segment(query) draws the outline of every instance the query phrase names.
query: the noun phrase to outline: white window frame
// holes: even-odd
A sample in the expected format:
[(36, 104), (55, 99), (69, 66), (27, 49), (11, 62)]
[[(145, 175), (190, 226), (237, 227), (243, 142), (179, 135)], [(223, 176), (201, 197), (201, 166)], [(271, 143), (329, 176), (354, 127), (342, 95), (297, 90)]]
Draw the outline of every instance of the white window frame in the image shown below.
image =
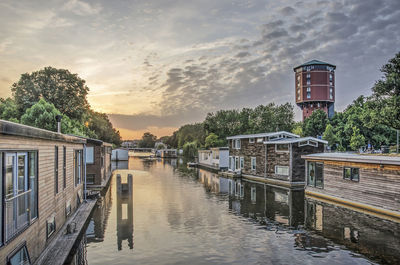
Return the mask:
[(257, 138), (257, 143), (263, 143), (264, 139), (262, 138)]
[[(289, 153), (290, 149), (290, 145), (288, 144), (275, 144), (275, 151), (278, 153)], [(287, 145), (288, 147), (288, 149), (286, 150), (278, 150), (277, 146), (279, 145)]]
[(256, 157), (251, 157), (251, 170), (256, 171)]
[[(278, 175), (285, 176), (289, 176), (289, 166), (285, 166), (275, 165), (275, 174)], [(279, 169), (287, 169), (287, 174), (285, 174), (279, 173)]]
[(234, 139), (233, 141), (234, 145), (233, 143), (233, 149), (241, 149), (241, 139)]
[(244, 157), (240, 157), (240, 161), (239, 159), (240, 165), (239, 163), (240, 169), (242, 169), (244, 168)]

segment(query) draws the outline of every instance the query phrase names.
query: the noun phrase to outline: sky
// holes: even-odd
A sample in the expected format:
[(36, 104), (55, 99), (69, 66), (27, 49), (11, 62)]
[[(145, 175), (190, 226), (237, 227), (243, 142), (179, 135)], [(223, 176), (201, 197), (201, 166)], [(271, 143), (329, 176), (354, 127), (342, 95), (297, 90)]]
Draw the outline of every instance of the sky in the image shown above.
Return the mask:
[[(336, 97), (335, 110), (341, 111), (360, 95), (370, 95), (372, 85), (383, 76), (379, 69), (400, 50), (400, 0), (351, 0), (347, 1), (331, 0), (287, 1), (269, 0), (181, 0), (154, 0), (140, 1), (118, 0), (109, 1), (67, 0), (62, 1), (0, 0), (0, 97), (11, 96), (10, 86), (18, 80), (21, 74), (36, 71), (48, 66), (67, 69), (85, 79), (90, 90), (88, 99), (92, 108), (107, 114), (124, 139), (138, 139), (146, 130), (158, 136), (169, 135), (181, 125), (202, 121), (208, 112), (214, 112), (221, 109), (235, 109), (271, 103), (281, 104), (288, 102), (294, 104), (294, 76), (293, 67), (313, 59), (324, 61), (336, 65)], [(302, 119), (300, 109), (295, 105), (296, 120)]]

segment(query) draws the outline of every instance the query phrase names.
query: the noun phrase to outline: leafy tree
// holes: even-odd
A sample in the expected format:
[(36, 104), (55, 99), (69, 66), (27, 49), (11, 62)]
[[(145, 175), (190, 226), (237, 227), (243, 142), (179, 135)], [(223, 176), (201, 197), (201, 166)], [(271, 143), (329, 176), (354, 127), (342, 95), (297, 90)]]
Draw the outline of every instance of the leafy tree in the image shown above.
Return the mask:
[(90, 111), (89, 114), (88, 128), (94, 132), (97, 136), (97, 138), (103, 141), (111, 143), (118, 146), (121, 144), (121, 137), (119, 131), (114, 128), (113, 127), (111, 122), (106, 114), (93, 111)]
[[(61, 114), (61, 112), (57, 110), (53, 104), (47, 102), (43, 99), (40, 99), (38, 103), (34, 104), (31, 108), (28, 108), (25, 113), (21, 118), (21, 123), (23, 124), (32, 126), (52, 131), (57, 131), (57, 127), (56, 116)], [(89, 137), (95, 137), (96, 135), (92, 132), (88, 130), (82, 125), (75, 121), (71, 120), (68, 116), (64, 115), (61, 121), (61, 130), (63, 133)]]
[(330, 124), (328, 124), (323, 134), (323, 139), (327, 141), (328, 141), (329, 146), (333, 146), (337, 143), (337, 139), (335, 134), (334, 131), (333, 126)]
[(221, 139), (219, 139), (217, 135), (213, 133), (210, 133), (205, 139), (205, 146), (206, 148), (215, 147), (219, 147), (224, 145), (225, 143), (225, 141)]
[(388, 63), (381, 68), (381, 71), (384, 75), (382, 80), (377, 81), (373, 89), (373, 93), (372, 98), (375, 104), (376, 109), (375, 109), (374, 113), (376, 121), (389, 127), (400, 130), (400, 51), (394, 58), (390, 59)]
[(293, 127), (292, 133), (297, 134), (295, 135), (303, 136), (302, 123), (303, 122), (297, 122)]
[(352, 136), (350, 140), (350, 146), (352, 150), (357, 150), (361, 147), (365, 145), (365, 138), (364, 136), (360, 134), (360, 130), (358, 128), (354, 127), (353, 128), (353, 132)]
[(325, 112), (321, 110), (315, 110), (309, 117), (304, 120), (302, 129), (304, 136), (310, 136), (315, 137), (320, 136), (324, 133), (328, 120), (327, 116)]
[(15, 103), (15, 101), (10, 98), (4, 99), (0, 98), (0, 119), (6, 120), (14, 122), (19, 122), (19, 114), (17, 106)]
[(197, 144), (194, 140), (193, 142), (188, 142), (183, 145), (183, 154), (185, 157), (192, 158), (196, 156), (197, 156), (198, 145)]
[(145, 132), (147, 133), (144, 133), (141, 140), (140, 141), (138, 146), (141, 148), (154, 148), (157, 137), (149, 132)]
[(73, 74), (64, 69), (58, 69), (51, 67), (46, 67), (43, 69), (35, 72), (22, 74), (18, 82), (14, 83), (11, 89), (20, 114), (22, 115), (25, 111), (36, 103), (42, 98), (48, 102), (53, 104), (62, 114), (79, 121), (83, 121), (89, 108), (87, 97), (89, 89), (86, 85), (84, 80), (79, 78), (77, 74)]
[(204, 145), (205, 135), (205, 131), (202, 123), (197, 123), (193, 124), (189, 124), (181, 126), (177, 132), (172, 136), (175, 137), (174, 142), (175, 145), (170, 145), (175, 147), (182, 148), (185, 143), (195, 141), (200, 145)]

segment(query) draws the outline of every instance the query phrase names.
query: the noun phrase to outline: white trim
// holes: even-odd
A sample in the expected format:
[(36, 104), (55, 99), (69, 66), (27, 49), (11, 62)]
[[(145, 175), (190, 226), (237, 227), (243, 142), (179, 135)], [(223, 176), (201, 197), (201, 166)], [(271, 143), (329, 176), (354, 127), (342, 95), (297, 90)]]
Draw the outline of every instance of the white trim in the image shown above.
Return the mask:
[(304, 140), (306, 141), (298, 142), (298, 146), (300, 147), (304, 146), (309, 145), (309, 146), (318, 147), (318, 143), (317, 141), (309, 140)]
[(284, 131), (280, 131), (278, 132), (264, 133), (254, 134), (242, 135), (230, 136), (226, 138), (227, 140), (236, 139), (244, 139), (262, 137), (269, 137), (282, 134), (289, 138), (298, 138), (301, 136), (288, 132)]
[[(289, 148), (290, 150), (289, 144), (275, 144), (275, 152), (278, 153), (289, 153), (290, 152)], [(287, 145), (288, 147), (288, 149), (286, 150), (278, 150), (277, 146), (279, 145)]]
[(264, 144), (286, 144), (302, 142), (310, 140), (311, 141), (313, 141), (324, 144), (328, 144), (328, 142), (327, 141), (312, 137), (304, 137), (300, 138), (290, 138), (278, 140), (272, 141), (264, 141)]
[[(289, 166), (285, 166), (275, 165), (275, 173), (276, 175), (289, 176)], [(277, 172), (277, 170), (278, 168), (285, 169), (283, 168), (287, 169), (287, 174), (281, 174)]]
[[(256, 157), (251, 157), (251, 170), (256, 171)], [(253, 167), (254, 164), (254, 168)], [(254, 163), (253, 162), (254, 160)]]

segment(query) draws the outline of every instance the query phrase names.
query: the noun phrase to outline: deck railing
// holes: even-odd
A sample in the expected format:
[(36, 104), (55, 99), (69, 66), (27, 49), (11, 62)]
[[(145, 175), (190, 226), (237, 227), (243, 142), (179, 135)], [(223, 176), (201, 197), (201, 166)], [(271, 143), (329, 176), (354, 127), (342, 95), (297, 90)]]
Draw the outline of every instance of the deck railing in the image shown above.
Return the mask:
[(14, 237), (15, 235), (29, 225), (30, 217), (30, 200), (31, 190), (29, 190), (19, 194), (16, 196), (5, 200), (5, 240), (7, 241)]

